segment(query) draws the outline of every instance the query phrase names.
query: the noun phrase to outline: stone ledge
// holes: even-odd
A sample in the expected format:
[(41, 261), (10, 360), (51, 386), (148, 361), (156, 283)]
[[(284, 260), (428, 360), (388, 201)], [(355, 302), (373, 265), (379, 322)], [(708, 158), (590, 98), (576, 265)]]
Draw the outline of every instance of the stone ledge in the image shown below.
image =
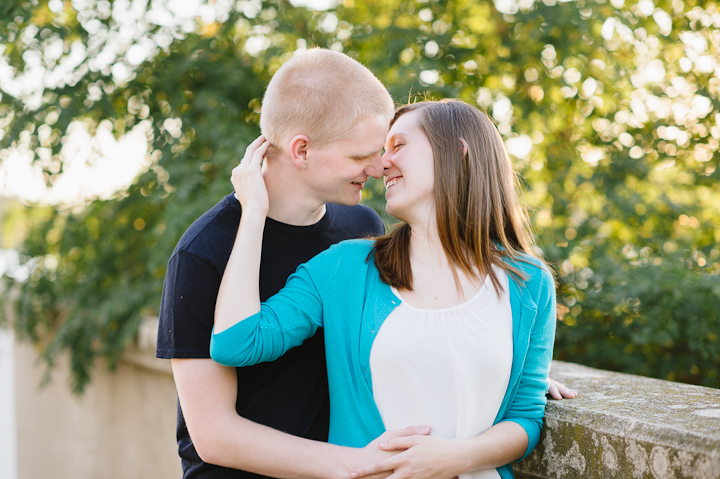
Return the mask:
[(515, 467), (516, 479), (545, 478), (597, 478), (720, 479), (720, 390), (594, 369), (574, 364), (555, 361), (552, 367), (551, 377), (578, 391), (579, 395), (576, 399), (559, 401), (549, 400), (545, 416), (545, 426), (538, 446), (531, 455)]

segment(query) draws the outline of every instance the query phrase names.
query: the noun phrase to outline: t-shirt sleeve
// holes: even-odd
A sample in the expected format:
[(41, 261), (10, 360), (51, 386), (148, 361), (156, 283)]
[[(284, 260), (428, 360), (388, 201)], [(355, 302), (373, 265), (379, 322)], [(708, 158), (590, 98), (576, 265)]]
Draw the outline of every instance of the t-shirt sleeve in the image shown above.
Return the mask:
[(369, 218), (371, 227), (373, 232), (373, 236), (381, 236), (385, 234), (385, 224), (378, 214), (373, 211)]
[(210, 342), (214, 320), (214, 312), (217, 295), (222, 277), (215, 268), (194, 254), (180, 250), (173, 255), (168, 265), (162, 297), (159, 321), (156, 358), (210, 358)]

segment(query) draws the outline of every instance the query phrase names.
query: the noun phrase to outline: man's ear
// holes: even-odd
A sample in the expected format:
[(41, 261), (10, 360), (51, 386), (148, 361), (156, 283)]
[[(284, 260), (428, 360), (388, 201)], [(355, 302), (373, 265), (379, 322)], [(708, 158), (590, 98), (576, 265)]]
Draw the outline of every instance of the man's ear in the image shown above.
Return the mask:
[(308, 160), (307, 155), (310, 139), (304, 135), (297, 135), (290, 140), (290, 155), (293, 162), (298, 168), (306, 168)]

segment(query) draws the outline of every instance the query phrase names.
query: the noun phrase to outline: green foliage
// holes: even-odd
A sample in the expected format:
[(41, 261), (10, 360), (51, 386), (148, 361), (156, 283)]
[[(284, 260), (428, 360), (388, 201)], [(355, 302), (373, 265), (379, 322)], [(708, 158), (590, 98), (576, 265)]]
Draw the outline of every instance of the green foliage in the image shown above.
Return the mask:
[[(256, 134), (260, 99), (271, 74), (298, 48), (317, 45), (342, 50), (370, 67), (400, 104), (412, 93), (427, 92), (434, 97), (457, 97), (478, 105), (493, 115), (507, 141), (531, 150), (513, 159), (525, 183), (539, 245), (558, 271), (563, 287), (560, 298), (571, 310), (558, 329), (556, 357), (590, 365), (719, 387), (720, 329), (715, 305), (720, 299), (719, 263), (720, 219), (718, 116), (720, 81), (714, 71), (720, 60), (720, 14), (712, 2), (659, 0), (654, 13), (645, 2), (580, 1), (559, 3), (549, 0), (499, 12), (491, 1), (347, 0), (329, 12), (313, 12), (277, 1), (242, 2), (213, 21), (193, 20), (189, 29), (141, 21), (128, 46), (150, 41), (152, 56), (136, 66), (122, 54), (105, 65), (96, 60), (120, 26), (125, 0), (91, 2), (79, 12), (67, 1), (61, 13), (51, 11), (47, 3), (11, 2), (0, 8), (0, 31), (8, 63), (20, 74), (28, 70), (26, 51), (38, 51), (48, 71), (63, 61), (41, 56), (51, 41), (63, 40), (63, 58), (70, 54), (73, 43), (86, 45), (87, 56), (64, 83), (49, 86), (38, 96), (4, 93), (0, 107), (1, 146), (33, 149), (50, 185), (62, 172), (62, 139), (72, 121), (83, 121), (90, 130), (108, 120), (118, 136), (140, 123), (150, 126), (149, 167), (128, 190), (109, 200), (95, 201), (80, 209), (57, 207), (31, 222), (19, 251), (34, 267), (29, 279), (16, 285), (21, 291), (15, 304), (17, 329), (37, 345), (50, 365), (63, 350), (71, 353), (76, 391), (86, 385), (93, 358), (106, 357), (112, 365), (145, 315), (157, 313), (166, 261), (184, 229), (230, 189), (229, 172)], [(384, 203), (382, 184), (374, 181), (366, 190), (364, 201), (380, 211)], [(119, 63), (133, 70), (126, 79), (112, 68)]]
[[(638, 251), (627, 245), (624, 250), (630, 259), (619, 263), (609, 259), (598, 258), (593, 262), (598, 269), (586, 268), (565, 277), (569, 284), (564, 302), (571, 306), (572, 313), (558, 329), (558, 347), (555, 355), (562, 359), (588, 364), (601, 368), (712, 386), (718, 386), (716, 372), (720, 366), (718, 351), (718, 339), (720, 315), (716, 306), (720, 297), (720, 283), (717, 276), (705, 273), (698, 265), (697, 253), (687, 249), (679, 253), (655, 256), (647, 246)], [(719, 256), (716, 249), (715, 259)]]

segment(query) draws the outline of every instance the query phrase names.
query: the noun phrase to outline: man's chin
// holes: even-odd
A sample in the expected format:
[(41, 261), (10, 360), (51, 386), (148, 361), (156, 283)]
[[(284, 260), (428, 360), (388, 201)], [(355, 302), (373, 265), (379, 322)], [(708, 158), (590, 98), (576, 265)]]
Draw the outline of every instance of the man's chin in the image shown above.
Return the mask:
[(355, 206), (359, 204), (362, 199), (362, 192), (358, 192), (351, 195), (347, 195), (328, 202), (348, 206)]

